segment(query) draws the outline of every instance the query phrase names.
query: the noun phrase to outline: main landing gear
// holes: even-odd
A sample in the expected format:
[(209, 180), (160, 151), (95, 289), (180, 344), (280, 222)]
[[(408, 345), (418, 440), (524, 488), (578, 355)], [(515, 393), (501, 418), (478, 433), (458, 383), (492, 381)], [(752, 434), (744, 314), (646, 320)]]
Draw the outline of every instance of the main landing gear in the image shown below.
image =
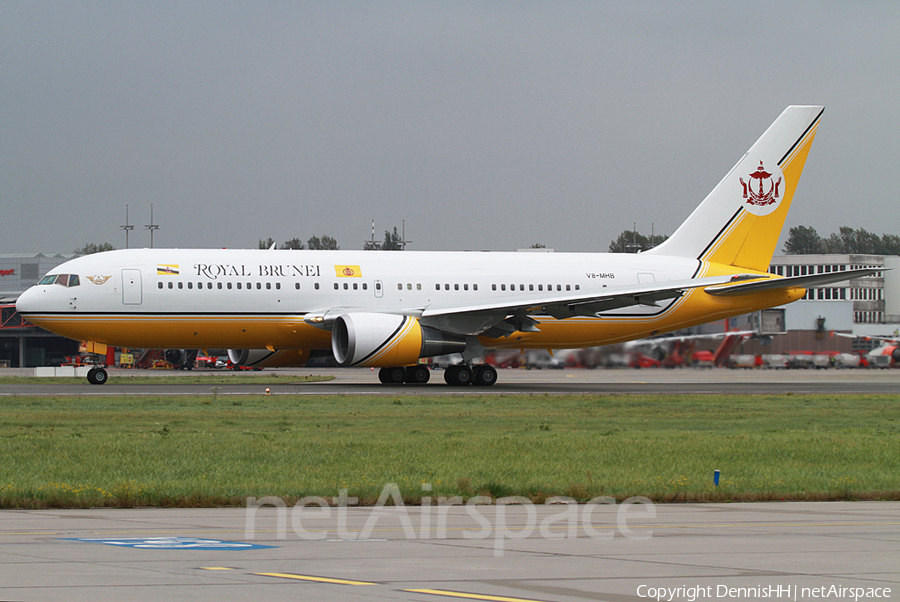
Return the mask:
[(106, 383), (108, 379), (108, 373), (104, 368), (100, 367), (96, 367), (89, 370), (87, 375), (87, 379), (90, 384), (95, 385), (102, 385)]
[(382, 384), (398, 384), (402, 383), (415, 384), (424, 384), (428, 382), (430, 378), (430, 371), (425, 365), (417, 365), (405, 367), (384, 367), (379, 370), (379, 379)]
[(491, 386), (495, 384), (497, 380), (497, 372), (495, 368), (489, 365), (482, 365), (472, 366), (465, 364), (456, 364), (448, 367), (445, 371), (444, 377), (447, 384), (451, 386), (466, 386), (471, 384), (477, 386)]
[[(495, 368), (489, 365), (482, 365), (472, 366), (465, 364), (449, 366), (445, 371), (444, 376), (446, 384), (453, 386), (465, 386), (469, 385), (484, 386), (491, 386), (497, 382), (497, 372)], [(430, 378), (430, 372), (428, 368), (422, 365), (403, 367), (384, 367), (379, 370), (379, 381), (384, 384), (426, 384)]]

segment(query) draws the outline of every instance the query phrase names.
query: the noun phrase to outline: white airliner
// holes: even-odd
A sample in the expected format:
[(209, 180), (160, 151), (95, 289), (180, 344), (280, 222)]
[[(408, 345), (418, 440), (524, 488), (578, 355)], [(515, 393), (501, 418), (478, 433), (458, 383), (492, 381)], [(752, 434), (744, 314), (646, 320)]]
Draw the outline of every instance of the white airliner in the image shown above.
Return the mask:
[[(87, 344), (95, 353), (104, 353), (107, 346), (192, 349), (228, 348), (233, 362), (251, 366), (302, 366), (312, 354), (331, 352), (341, 366), (378, 366), (383, 383), (426, 383), (430, 372), (418, 363), (419, 358), (461, 352), (464, 362), (445, 371), (445, 381), (452, 385), (494, 385), (498, 374), (492, 366), (471, 364), (487, 349), (543, 349), (582, 348), (637, 339), (788, 303), (804, 297), (805, 288), (868, 275), (872, 269), (787, 278), (766, 273), (823, 111), (821, 105), (788, 107), (666, 242), (641, 254), (559, 253), (141, 249), (111, 251), (76, 258), (57, 267), (17, 300), (17, 311), (35, 325)], [(96, 367), (87, 379), (98, 385), (108, 380), (106, 370)]]

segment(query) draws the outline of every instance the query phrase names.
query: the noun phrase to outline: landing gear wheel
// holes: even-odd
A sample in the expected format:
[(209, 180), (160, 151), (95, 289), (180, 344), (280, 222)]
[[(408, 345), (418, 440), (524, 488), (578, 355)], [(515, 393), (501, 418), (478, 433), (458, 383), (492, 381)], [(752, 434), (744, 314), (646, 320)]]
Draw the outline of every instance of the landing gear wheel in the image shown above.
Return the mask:
[(411, 384), (419, 384), (417, 385), (425, 384), (430, 380), (430, 372), (427, 367), (420, 365), (410, 366), (405, 369), (405, 375), (404, 382)]
[(403, 382), (406, 375), (406, 370), (402, 367), (384, 367), (379, 370), (379, 379), (382, 384), (398, 384)]
[(97, 385), (101, 385), (106, 383), (108, 379), (108, 374), (106, 370), (102, 368), (92, 368), (87, 375), (87, 379), (90, 384)]
[(473, 384), (477, 386), (491, 386), (495, 384), (497, 380), (497, 371), (493, 366), (487, 365), (478, 365), (474, 371), (474, 380)]
[(474, 379), (474, 374), (472, 368), (463, 364), (452, 366), (445, 371), (445, 381), (452, 386), (466, 386), (472, 383)]

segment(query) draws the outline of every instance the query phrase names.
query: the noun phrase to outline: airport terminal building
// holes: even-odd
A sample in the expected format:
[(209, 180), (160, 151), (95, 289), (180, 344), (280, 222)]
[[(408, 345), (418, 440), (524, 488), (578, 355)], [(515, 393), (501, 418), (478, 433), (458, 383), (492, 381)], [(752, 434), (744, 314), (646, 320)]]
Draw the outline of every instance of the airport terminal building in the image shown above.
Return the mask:
[(20, 294), (39, 281), (49, 270), (76, 256), (72, 254), (11, 253), (0, 254), (0, 367), (25, 367), (51, 365), (57, 365), (63, 361), (66, 356), (77, 353), (78, 343), (50, 333), (23, 321), (15, 311), (14, 303)]
[[(787, 277), (838, 272), (861, 268), (885, 269), (872, 276), (844, 281), (824, 287), (809, 289), (805, 297), (793, 303), (783, 306), (785, 334), (761, 341), (748, 341), (742, 345), (742, 353), (754, 354), (765, 353), (786, 354), (796, 350), (853, 352), (866, 351), (878, 345), (878, 341), (835, 337), (830, 336), (831, 332), (851, 333), (860, 337), (871, 336), (892, 336), (900, 332), (900, 257), (868, 254), (821, 254), (817, 255), (784, 255), (774, 256), (768, 272)], [(760, 321), (758, 314), (731, 319), (729, 329), (757, 329)]]

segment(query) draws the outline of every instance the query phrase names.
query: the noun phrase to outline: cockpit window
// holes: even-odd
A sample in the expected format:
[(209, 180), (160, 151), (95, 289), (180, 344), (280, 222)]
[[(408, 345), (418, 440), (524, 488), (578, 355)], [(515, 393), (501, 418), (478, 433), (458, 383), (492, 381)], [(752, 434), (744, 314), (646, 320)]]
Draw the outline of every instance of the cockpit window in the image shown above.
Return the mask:
[(79, 275), (69, 274), (54, 275), (46, 275), (39, 283), (39, 285), (48, 285), (55, 284), (67, 287), (72, 287), (80, 285)]

